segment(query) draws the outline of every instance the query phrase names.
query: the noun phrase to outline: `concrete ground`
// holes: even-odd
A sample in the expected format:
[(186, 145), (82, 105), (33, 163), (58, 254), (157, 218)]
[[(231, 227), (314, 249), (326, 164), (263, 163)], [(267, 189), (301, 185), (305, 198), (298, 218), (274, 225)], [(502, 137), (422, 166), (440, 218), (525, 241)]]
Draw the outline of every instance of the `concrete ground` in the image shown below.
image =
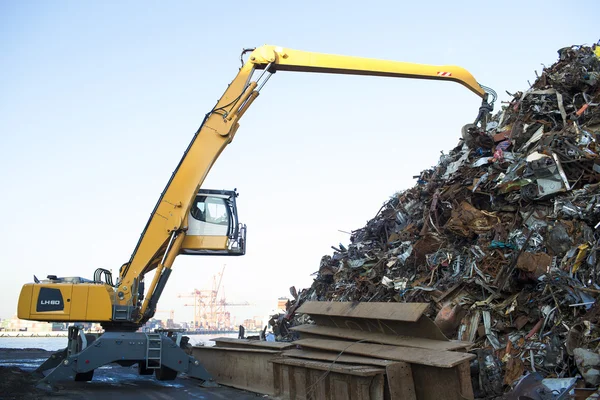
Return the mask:
[(61, 382), (58, 391), (50, 393), (35, 389), (35, 382), (31, 377), (30, 373), (52, 353), (36, 349), (0, 349), (0, 399), (4, 400), (23, 399), (94, 399), (125, 398), (129, 400), (141, 399), (199, 399), (214, 400), (221, 399), (244, 400), (268, 399), (267, 396), (226, 387), (219, 387), (205, 388), (200, 386), (201, 381), (183, 376), (178, 377), (175, 381), (158, 381), (152, 376), (138, 376), (136, 367), (122, 367), (115, 364), (106, 365), (96, 370), (94, 374), (94, 379), (90, 382), (77, 382), (73, 381)]

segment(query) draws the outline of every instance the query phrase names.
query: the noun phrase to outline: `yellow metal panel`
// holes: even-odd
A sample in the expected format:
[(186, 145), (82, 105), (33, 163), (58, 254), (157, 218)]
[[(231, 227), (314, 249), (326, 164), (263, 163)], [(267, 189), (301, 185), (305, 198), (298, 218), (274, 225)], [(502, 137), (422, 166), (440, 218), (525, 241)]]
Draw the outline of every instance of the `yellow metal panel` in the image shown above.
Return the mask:
[(86, 321), (95, 322), (112, 321), (112, 302), (111, 297), (114, 293), (113, 288), (107, 285), (99, 285), (89, 285), (89, 289), (87, 297), (87, 302)]
[(40, 314), (36, 308), (38, 301), (37, 301), (40, 293), (40, 289), (43, 288), (59, 289), (61, 293), (63, 299), (64, 305), (64, 309), (61, 311), (53, 311), (43, 312), (42, 315), (52, 315), (50, 314), (58, 315), (69, 315), (71, 303), (70, 302), (73, 284), (69, 283), (61, 283), (57, 284), (51, 284), (35, 285), (33, 289), (33, 293), (31, 305), (31, 314)]
[(19, 319), (31, 319), (31, 306), (33, 291), (33, 284), (25, 284), (22, 288), (19, 298), (18, 305), (18, 310), (17, 315)]
[[(49, 284), (27, 284), (23, 286), (19, 299), (18, 310), (18, 318), (23, 319), (42, 321), (64, 321), (99, 322), (110, 321), (112, 317), (112, 306), (111, 295), (114, 291), (113, 288), (107, 285), (95, 284), (75, 284), (51, 283)], [(42, 288), (60, 289), (64, 304), (64, 309), (59, 311), (49, 311), (41, 312), (36, 309), (38, 303), (40, 290)]]
[(266, 45), (258, 48), (251, 55), (250, 62), (254, 63), (259, 70), (269, 63), (273, 63), (275, 70), (360, 75), (397, 77), (454, 81), (463, 85), (483, 98), (485, 92), (470, 72), (461, 67), (453, 65), (431, 65), (358, 57), (310, 52), (290, 49), (277, 46)]
[(71, 302), (71, 306), (70, 321), (85, 321), (87, 312), (88, 304), (88, 297), (89, 285), (75, 284), (77, 285), (73, 285), (72, 295)]
[[(73, 284), (71, 283), (51, 283), (47, 284), (33, 285), (33, 294), (30, 307), (31, 317), (36, 320), (41, 321), (67, 321), (69, 320), (71, 304), (71, 296)], [(64, 309), (59, 311), (49, 311), (41, 312), (36, 309), (41, 288), (59, 289), (61, 293), (64, 305)]]
[(211, 236), (191, 235), (185, 237), (181, 246), (182, 250), (186, 249), (191, 250), (224, 250), (228, 249), (228, 236)]
[(253, 66), (247, 62), (239, 71), (236, 77), (219, 100), (215, 108), (203, 124), (191, 143), (159, 201), (156, 209), (152, 216), (128, 265), (121, 275), (121, 284), (119, 289), (125, 293), (123, 304), (131, 300), (132, 294), (125, 287), (129, 288), (133, 287), (133, 280), (156, 268), (166, 248), (166, 244), (173, 230), (177, 230), (188, 213), (193, 200), (208, 173), (223, 150), (232, 140), (238, 127), (239, 114), (232, 118), (224, 118), (225, 114), (230, 112), (242, 93), (246, 91), (246, 82), (253, 70)]

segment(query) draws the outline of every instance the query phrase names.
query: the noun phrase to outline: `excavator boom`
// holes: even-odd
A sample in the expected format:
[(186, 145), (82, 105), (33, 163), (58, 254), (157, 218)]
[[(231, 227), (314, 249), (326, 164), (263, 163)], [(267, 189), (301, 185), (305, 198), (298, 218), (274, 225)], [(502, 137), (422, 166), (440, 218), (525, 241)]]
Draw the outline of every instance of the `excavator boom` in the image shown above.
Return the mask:
[[(239, 126), (239, 121), (274, 72), (287, 71), (441, 80), (453, 81), (459, 83), (486, 100), (486, 91), (466, 69), (456, 66), (438, 66), (309, 52), (267, 45), (245, 51), (250, 55), (213, 109), (207, 113), (161, 195), (129, 261), (121, 267), (117, 282), (113, 286), (111, 280), (87, 282), (62, 278), (25, 285), (19, 298), (18, 314), (20, 318), (47, 321), (78, 321), (101, 322), (106, 329), (136, 328), (153, 316), (159, 299), (169, 277), (174, 260), (178, 254), (241, 255), (245, 254), (245, 226), (238, 224), (235, 201), (237, 191), (209, 191), (201, 189), (207, 175), (223, 150), (232, 141)], [(153, 269), (155, 273), (150, 285), (145, 285), (144, 276)]]
[[(98, 268), (92, 281), (78, 277), (64, 278), (49, 275), (48, 279), (24, 285), (19, 298), (18, 318), (45, 321), (101, 322), (105, 330), (100, 336), (88, 335), (77, 325), (69, 327), (68, 346), (43, 363), (36, 371), (45, 375), (43, 382), (51, 385), (64, 379), (91, 380), (95, 369), (112, 361), (126, 367), (137, 363), (140, 374), (155, 373), (158, 380), (173, 380), (180, 371), (202, 380), (210, 380), (211, 376), (195, 358), (186, 354), (182, 346), (186, 342), (179, 336), (168, 337), (157, 333), (134, 332), (155, 314), (158, 301), (169, 277), (174, 260), (178, 254), (207, 255), (245, 255), (246, 227), (238, 222), (236, 207), (237, 191), (202, 189), (205, 178), (223, 150), (232, 141), (239, 126), (239, 121), (275, 71), (289, 71), (382, 76), (456, 81), (483, 98), (479, 116), (490, 109), (486, 92), (465, 69), (453, 66), (435, 66), (306, 52), (271, 46), (263, 46), (253, 50), (213, 109), (207, 113), (161, 195), (145, 227), (129, 261), (120, 268), (118, 280), (113, 283), (110, 271)], [(144, 278), (149, 271), (154, 271), (154, 277), (146, 289)], [(256, 70), (263, 71), (253, 80)]]
[(249, 61), (258, 69), (265, 69), (269, 64), (273, 64), (273, 71), (287, 71), (376, 76), (419, 79), (442, 80), (454, 81), (463, 85), (476, 94), (483, 97), (486, 91), (477, 82), (471, 73), (462, 67), (450, 65), (439, 65), (441, 66), (394, 61), (310, 52), (288, 49), (276, 46), (266, 45), (254, 50)]

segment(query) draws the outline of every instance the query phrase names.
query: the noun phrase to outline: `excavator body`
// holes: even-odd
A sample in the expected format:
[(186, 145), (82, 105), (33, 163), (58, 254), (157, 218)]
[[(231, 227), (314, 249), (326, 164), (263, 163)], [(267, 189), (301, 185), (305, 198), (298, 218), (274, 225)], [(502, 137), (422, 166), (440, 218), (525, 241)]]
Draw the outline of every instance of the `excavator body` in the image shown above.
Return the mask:
[[(41, 281), (25, 284), (21, 289), (18, 305), (18, 319), (37, 320), (59, 322), (95, 322), (102, 323), (123, 321), (132, 322), (132, 317), (135, 307), (128, 305), (123, 306), (119, 302), (119, 292), (115, 291), (109, 271), (103, 270), (105, 281), (101, 281), (103, 275), (96, 272), (94, 280), (77, 277), (59, 277), (52, 275)], [(246, 225), (239, 223), (237, 209), (236, 199), (239, 194), (236, 190), (222, 190), (202, 189), (197, 193), (187, 217), (188, 230), (179, 252), (188, 255), (244, 255), (246, 250)], [(138, 288), (142, 300), (144, 289), (143, 284)]]
[[(44, 383), (51, 384), (62, 379), (91, 380), (95, 368), (111, 362), (129, 365), (137, 363), (141, 374), (155, 372), (157, 379), (174, 379), (179, 371), (204, 380), (211, 378), (198, 361), (184, 352), (185, 340), (177, 336), (168, 337), (158, 333), (135, 332), (155, 314), (158, 302), (170, 275), (177, 255), (222, 255), (237, 256), (246, 254), (246, 227), (237, 220), (236, 191), (208, 190), (202, 186), (212, 167), (226, 146), (231, 143), (239, 127), (239, 121), (259, 95), (261, 90), (276, 71), (292, 71), (314, 73), (358, 75), (450, 81), (459, 83), (483, 99), (476, 122), (484, 121), (493, 107), (488, 101), (488, 89), (478, 83), (468, 71), (458, 66), (446, 65), (438, 66), (309, 52), (266, 45), (255, 49), (244, 50), (249, 56), (214, 107), (207, 113), (158, 200), (129, 260), (120, 267), (117, 281), (113, 283), (111, 270), (97, 269), (92, 280), (76, 277), (60, 278), (52, 275), (41, 281), (34, 277), (34, 282), (23, 285), (18, 304), (18, 318), (40, 321), (100, 322), (106, 332), (99, 336), (89, 336), (77, 325), (70, 327), (67, 348), (53, 356), (38, 368)], [(145, 279), (149, 272), (155, 272), (150, 282)]]

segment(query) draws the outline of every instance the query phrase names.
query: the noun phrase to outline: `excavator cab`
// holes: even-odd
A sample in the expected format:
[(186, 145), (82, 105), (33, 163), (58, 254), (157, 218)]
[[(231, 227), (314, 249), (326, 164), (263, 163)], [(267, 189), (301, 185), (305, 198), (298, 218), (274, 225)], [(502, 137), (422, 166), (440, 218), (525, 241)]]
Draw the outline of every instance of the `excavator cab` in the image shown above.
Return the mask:
[(236, 190), (221, 190), (201, 189), (193, 201), (187, 219), (187, 231), (180, 250), (180, 254), (195, 255), (244, 255), (246, 242), (246, 226), (238, 221), (236, 202), (238, 194)]

